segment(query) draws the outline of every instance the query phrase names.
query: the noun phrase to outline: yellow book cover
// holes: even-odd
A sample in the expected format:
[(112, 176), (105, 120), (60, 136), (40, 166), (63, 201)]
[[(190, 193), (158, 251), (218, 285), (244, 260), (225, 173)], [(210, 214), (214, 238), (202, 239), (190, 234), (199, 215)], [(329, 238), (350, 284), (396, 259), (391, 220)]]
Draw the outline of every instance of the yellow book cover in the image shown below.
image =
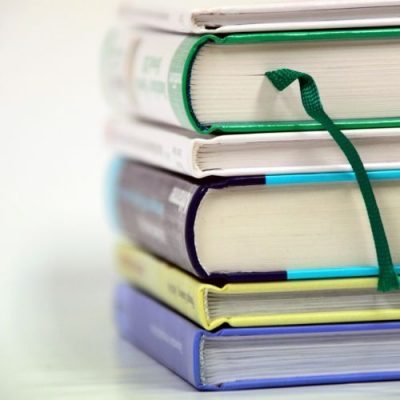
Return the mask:
[(225, 323), (233, 327), (268, 326), (373, 321), (400, 319), (400, 292), (381, 293), (376, 291), (377, 278), (353, 278), (251, 283), (229, 283), (220, 287), (204, 282), (131, 244), (123, 242), (117, 246), (117, 255), (119, 272), (128, 282), (146, 292), (208, 330), (214, 329)]

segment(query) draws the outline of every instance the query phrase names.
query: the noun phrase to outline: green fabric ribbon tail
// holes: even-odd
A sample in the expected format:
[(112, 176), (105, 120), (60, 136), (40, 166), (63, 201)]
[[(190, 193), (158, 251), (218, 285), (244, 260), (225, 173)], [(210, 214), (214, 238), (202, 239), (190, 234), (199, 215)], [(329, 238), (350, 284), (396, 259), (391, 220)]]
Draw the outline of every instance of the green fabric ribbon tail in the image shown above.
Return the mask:
[(399, 289), (400, 285), (393, 263), (386, 235), (377, 202), (368, 176), (361, 159), (357, 151), (349, 139), (343, 134), (326, 113), (322, 106), (317, 86), (313, 78), (308, 74), (289, 69), (279, 69), (274, 71), (270, 71), (265, 74), (278, 91), (282, 91), (295, 81), (299, 80), (302, 102), (305, 110), (309, 116), (321, 124), (329, 133), (343, 152), (352, 167), (362, 194), (368, 215), (376, 250), (379, 269), (378, 290), (384, 292)]

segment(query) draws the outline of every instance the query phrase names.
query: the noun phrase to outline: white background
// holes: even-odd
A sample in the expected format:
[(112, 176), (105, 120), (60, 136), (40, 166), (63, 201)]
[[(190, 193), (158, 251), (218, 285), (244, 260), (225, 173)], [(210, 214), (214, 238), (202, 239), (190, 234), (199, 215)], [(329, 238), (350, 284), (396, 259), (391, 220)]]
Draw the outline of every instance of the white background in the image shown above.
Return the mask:
[(0, 0), (0, 303), (0, 399), (14, 400), (17, 395), (2, 395), (3, 391), (19, 388), (24, 399), (151, 399), (166, 398), (177, 399), (268, 398), (291, 399), (398, 398), (399, 386), (397, 382), (378, 385), (342, 385), (280, 390), (239, 392), (223, 394), (197, 393), (187, 384), (138, 351), (119, 341), (112, 325), (112, 290), (115, 280), (112, 252), (113, 235), (106, 222), (104, 199), (104, 178), (110, 154), (103, 141), (102, 133), (109, 111), (102, 99), (98, 72), (101, 40), (114, 19), (117, 2), (110, 0)]
[[(79, 370), (94, 371), (113, 360), (112, 302), (111, 298), (113, 285), (112, 234), (106, 220), (104, 201), (104, 177), (110, 154), (103, 141), (103, 127), (109, 113), (100, 91), (99, 62), (101, 41), (115, 18), (116, 0), (0, 0), (0, 254), (0, 366), (0, 387), (10, 380), (12, 369), (17, 380), (26, 381), (33, 374), (33, 385), (38, 388), (54, 381), (52, 373), (72, 370), (62, 382), (78, 382)], [(102, 332), (101, 342), (97, 337)]]
[[(100, 262), (107, 252), (105, 242), (107, 235), (103, 202), (103, 177), (109, 155), (102, 137), (104, 123), (108, 114), (108, 109), (102, 100), (98, 69), (101, 39), (115, 16), (115, 1), (75, 0), (0, 0), (0, 105), (1, 137), (0, 180), (1, 184), (0, 211), (1, 230), (0, 235), (2, 265), (15, 270), (35, 268), (50, 258), (55, 262), (64, 252), (101, 253)], [(83, 258), (81, 268), (92, 268), (97, 266), (85, 264)]]

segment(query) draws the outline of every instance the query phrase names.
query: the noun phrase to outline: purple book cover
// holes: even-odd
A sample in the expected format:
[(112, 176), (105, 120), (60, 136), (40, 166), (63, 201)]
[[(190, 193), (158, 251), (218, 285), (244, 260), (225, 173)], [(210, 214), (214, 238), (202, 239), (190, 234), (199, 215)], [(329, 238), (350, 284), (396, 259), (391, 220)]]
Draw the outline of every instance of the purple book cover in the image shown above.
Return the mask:
[[(272, 281), (352, 277), (357, 276), (377, 276), (378, 266), (345, 266), (341, 267), (286, 270), (277, 266), (277, 270), (272, 272), (261, 272), (206, 274), (198, 258), (195, 245), (194, 225), (198, 207), (209, 189), (220, 189), (231, 186), (266, 185), (270, 186), (325, 182), (349, 182), (355, 179), (353, 172), (338, 173), (261, 176), (230, 177), (226, 178), (212, 177), (199, 180), (176, 174), (128, 160), (116, 159), (110, 169), (107, 187), (108, 211), (115, 227), (131, 240), (151, 252), (206, 281), (223, 283), (237, 281)], [(391, 171), (372, 171), (368, 173), (371, 180), (400, 180), (400, 170)], [(397, 267), (400, 274), (400, 266)]]
[(125, 284), (121, 284), (116, 290), (117, 318), (117, 325), (122, 337), (139, 348), (189, 382), (199, 390), (223, 390), (295, 386), (319, 384), (343, 383), (392, 380), (400, 380), (400, 361), (398, 371), (381, 371), (310, 376), (311, 375), (276, 378), (271, 378), (223, 382), (217, 385), (208, 385), (202, 382), (200, 361), (201, 339), (208, 336), (231, 336), (282, 335), (315, 333), (350, 332), (358, 332), (376, 330), (400, 330), (400, 322), (367, 323), (355, 324), (336, 324), (280, 327), (234, 328), (221, 329), (215, 332), (207, 332), (173, 311), (162, 305), (148, 296)]
[(254, 185), (265, 185), (265, 176), (220, 178), (212, 177), (199, 180), (165, 171), (136, 162), (116, 158), (110, 169), (107, 186), (108, 212), (116, 229), (120, 231), (130, 239), (144, 248), (195, 275), (205, 280), (234, 281), (286, 280), (287, 276), (286, 271), (279, 271), (260, 273), (207, 274), (200, 264), (195, 247), (194, 234), (194, 223), (197, 211), (201, 201), (208, 190), (212, 188), (221, 188), (229, 186)]

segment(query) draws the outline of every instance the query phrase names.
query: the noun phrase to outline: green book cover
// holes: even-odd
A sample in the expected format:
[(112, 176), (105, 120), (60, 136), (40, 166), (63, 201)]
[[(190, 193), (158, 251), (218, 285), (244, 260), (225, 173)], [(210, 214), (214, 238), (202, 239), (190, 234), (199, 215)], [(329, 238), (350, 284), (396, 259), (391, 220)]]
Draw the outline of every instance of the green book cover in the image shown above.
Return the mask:
[[(400, 99), (400, 80), (393, 78), (400, 52), (400, 28), (382, 28), (378, 29), (366, 29), (231, 34), (224, 36), (209, 35), (195, 36), (156, 32), (137, 33), (131, 62), (123, 81), (124, 85), (129, 88), (133, 103), (132, 112), (145, 118), (180, 126), (202, 133), (234, 133), (315, 130), (322, 129), (320, 124), (306, 117), (298, 119), (287, 118), (269, 119), (251, 118), (244, 120), (235, 120), (237, 113), (234, 108), (230, 114), (234, 117), (215, 121), (209, 118), (205, 122), (197, 108), (197, 103), (210, 108), (220, 92), (224, 90), (223, 70), (218, 70), (222, 64), (218, 61), (222, 57), (217, 53), (222, 53), (229, 48), (243, 53), (242, 59), (251, 64), (252, 57), (245, 58), (247, 53), (240, 49), (265, 44), (271, 45), (275, 55), (279, 53), (280, 47), (290, 47), (291, 54), (297, 53), (298, 60), (302, 61), (302, 49), (313, 46), (314, 56), (307, 64), (314, 65), (323, 62), (327, 55), (327, 48), (332, 47), (333, 51), (332, 59), (321, 73), (328, 71), (331, 87), (343, 85), (341, 94), (356, 112), (362, 116), (352, 117), (350, 109), (345, 118), (336, 118), (332, 115), (338, 127), (344, 129), (361, 128), (394, 127), (400, 126), (400, 107), (396, 105)], [(206, 71), (204, 80), (210, 75), (210, 91), (203, 100), (198, 100), (203, 93), (194, 91), (193, 80), (199, 76), (199, 69)], [(275, 107), (279, 94), (264, 103), (263, 91), (270, 83), (258, 73), (260, 82), (257, 94), (261, 99), (256, 107)], [(320, 82), (318, 74), (306, 69), (306, 64), (301, 70), (315, 76), (322, 91), (322, 98), (328, 109), (334, 99)], [(358, 92), (354, 92), (351, 79), (344, 89), (342, 77), (347, 71), (357, 77)], [(278, 68), (294, 68), (288, 57), (274, 57), (274, 66)], [(230, 97), (237, 97), (236, 105), (243, 99), (244, 108), (247, 94), (239, 91)], [(213, 46), (207, 65), (198, 63), (208, 49)], [(374, 107), (378, 110), (379, 118), (373, 115)], [(390, 109), (386, 115), (383, 100)], [(301, 106), (299, 97), (293, 104)], [(264, 74), (271, 66), (265, 65)], [(291, 103), (286, 103), (286, 108), (291, 109)], [(232, 65), (229, 69), (239, 68), (240, 66)], [(386, 73), (382, 70), (382, 66), (388, 69)], [(343, 48), (348, 49), (341, 56)], [(365, 75), (368, 68), (369, 76)]]

